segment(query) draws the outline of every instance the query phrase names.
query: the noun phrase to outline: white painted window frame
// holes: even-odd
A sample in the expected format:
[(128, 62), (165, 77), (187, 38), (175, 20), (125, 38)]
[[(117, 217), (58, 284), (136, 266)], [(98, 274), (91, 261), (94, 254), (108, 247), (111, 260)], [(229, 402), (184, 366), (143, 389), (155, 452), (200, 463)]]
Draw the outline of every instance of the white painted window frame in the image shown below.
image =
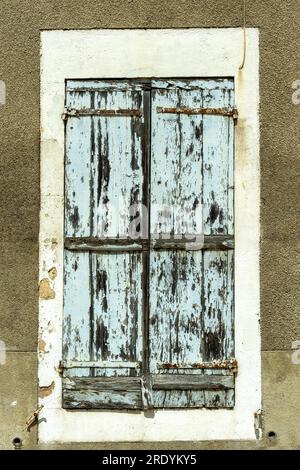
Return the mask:
[[(261, 406), (261, 364), (259, 319), (260, 313), (259, 250), (260, 229), (259, 218), (260, 184), (259, 161), (259, 31), (254, 28), (247, 28), (247, 55), (243, 71), (238, 70), (243, 54), (243, 32), (241, 28), (216, 29), (114, 30), (45, 31), (41, 33), (41, 201), (40, 224), (40, 280), (44, 279), (39, 302), (39, 382), (40, 390), (39, 404), (44, 406), (40, 416), (47, 419), (39, 424), (39, 442), (155, 441), (183, 441), (255, 439), (254, 414)], [(64, 167), (64, 124), (61, 116), (64, 109), (66, 79), (132, 78), (130, 77), (234, 77), (239, 118), (235, 131), (235, 346), (239, 368), (236, 380), (236, 404), (233, 410), (184, 409), (178, 410), (157, 410), (151, 418), (142, 412), (90, 411), (68, 411), (61, 408), (61, 380), (57, 367), (62, 357), (63, 275)]]

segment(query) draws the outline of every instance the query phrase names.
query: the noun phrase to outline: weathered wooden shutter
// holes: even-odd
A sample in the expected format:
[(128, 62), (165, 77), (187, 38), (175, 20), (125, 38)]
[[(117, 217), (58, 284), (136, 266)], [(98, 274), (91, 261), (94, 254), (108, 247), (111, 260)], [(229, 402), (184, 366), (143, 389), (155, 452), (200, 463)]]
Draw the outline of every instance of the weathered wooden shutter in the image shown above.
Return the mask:
[(67, 408), (142, 408), (141, 379), (143, 336), (143, 307), (145, 292), (144, 288), (142, 244), (127, 238), (131, 219), (130, 207), (135, 204), (139, 207), (147, 196), (143, 174), (146, 170), (144, 146), (147, 133), (147, 124), (145, 119), (146, 97), (141, 87), (122, 82), (82, 82), (67, 82), (65, 210), (65, 271), (63, 363), (64, 368), (63, 389), (63, 406)]
[[(233, 368), (234, 344), (233, 321), (233, 251), (226, 249), (233, 243), (233, 119), (230, 113), (234, 103), (233, 81), (229, 80), (159, 81), (152, 93), (151, 174), (151, 206), (157, 206), (159, 210), (151, 210), (151, 236), (162, 234), (165, 239), (157, 242), (157, 249), (150, 252), (150, 368), (153, 386), (153, 406), (158, 407), (232, 407), (234, 403), (234, 379)], [(162, 225), (160, 207), (167, 213)]]
[[(234, 93), (233, 81), (228, 79), (210, 80), (198, 80), (106, 81), (67, 81), (66, 106), (65, 250), (65, 273), (63, 361), (63, 407), (68, 408), (127, 408), (140, 409), (152, 407), (234, 407), (234, 374), (236, 365), (234, 359), (233, 302), (233, 118)], [(141, 233), (133, 239), (130, 227), (138, 221)]]

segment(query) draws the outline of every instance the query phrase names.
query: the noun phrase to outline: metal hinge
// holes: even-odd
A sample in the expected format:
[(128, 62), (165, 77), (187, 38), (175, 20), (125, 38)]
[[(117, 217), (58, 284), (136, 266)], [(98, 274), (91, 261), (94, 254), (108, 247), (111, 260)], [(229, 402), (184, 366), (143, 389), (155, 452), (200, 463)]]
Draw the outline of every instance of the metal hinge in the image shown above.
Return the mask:
[(233, 107), (233, 113), (232, 118), (233, 116), (234, 125), (236, 125), (238, 120), (238, 112), (237, 107)]
[(65, 367), (63, 363), (63, 361), (60, 361), (58, 366), (54, 368), (56, 369), (55, 370), (59, 373), (58, 374), (62, 376), (64, 371)]
[(68, 107), (65, 107), (61, 118), (65, 121), (70, 117), (94, 116), (111, 117), (141, 117), (143, 114), (143, 109), (85, 109), (76, 109)]
[(64, 370), (78, 368), (102, 368), (107, 369), (123, 369), (127, 368), (132, 369), (138, 369), (142, 366), (140, 362), (127, 361), (129, 362), (123, 361), (70, 361), (66, 362), (60, 361), (58, 367), (56, 367), (56, 370), (60, 375), (63, 374)]
[(65, 106), (64, 111), (62, 115), (62, 119), (65, 121), (67, 120), (69, 116), (77, 117), (78, 110), (69, 108)]
[(201, 369), (199, 370), (208, 369), (213, 369), (218, 370), (225, 369), (230, 370), (233, 374), (237, 374), (238, 368), (238, 361), (234, 358), (227, 360), (221, 360), (209, 362), (194, 363), (188, 364), (164, 363), (158, 363), (157, 366), (158, 369)]
[(213, 115), (233, 117), (235, 123), (238, 118), (238, 111), (236, 107), (214, 108), (179, 108), (159, 107), (156, 108), (157, 113), (177, 114), (194, 115), (199, 115), (197, 114), (206, 115)]

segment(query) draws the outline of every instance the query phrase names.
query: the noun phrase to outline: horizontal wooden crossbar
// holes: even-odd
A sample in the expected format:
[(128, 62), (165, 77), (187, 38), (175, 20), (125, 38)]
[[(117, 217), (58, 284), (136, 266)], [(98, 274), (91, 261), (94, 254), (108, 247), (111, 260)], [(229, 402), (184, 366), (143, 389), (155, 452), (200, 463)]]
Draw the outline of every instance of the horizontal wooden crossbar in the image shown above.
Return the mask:
[[(161, 408), (161, 403), (156, 393), (164, 393), (173, 390), (183, 391), (187, 390), (192, 391), (203, 391), (220, 392), (228, 390), (234, 390), (234, 375), (222, 375), (221, 373), (216, 375), (202, 374), (155, 374), (151, 375), (149, 385), (145, 389), (145, 384), (142, 377), (133, 377), (123, 376), (105, 377), (101, 376), (93, 377), (63, 377), (63, 408), (87, 409), (91, 408), (114, 409), (145, 409), (153, 407)], [(211, 407), (210, 403), (204, 401), (204, 403), (199, 403), (199, 407), (206, 406)], [(149, 398), (146, 403), (143, 396), (147, 390)]]
[(79, 238), (65, 238), (65, 248), (72, 251), (88, 251), (111, 252), (116, 252), (143, 251), (143, 242), (140, 240), (124, 239), (118, 238), (120, 239), (114, 238), (115, 239), (105, 238), (81, 237)]
[(189, 235), (187, 238), (173, 239), (174, 238), (149, 239), (104, 238), (84, 237), (75, 238), (71, 237), (65, 238), (65, 248), (72, 251), (94, 251), (107, 253), (120, 252), (137, 252), (146, 251), (150, 249), (159, 250), (180, 250), (189, 251), (212, 250), (228, 250), (234, 248), (234, 237), (231, 235), (211, 235), (197, 236)]
[(234, 237), (231, 235), (198, 235), (196, 236), (190, 235), (184, 238), (176, 239), (169, 238), (154, 239), (150, 241), (150, 247), (157, 250), (170, 250), (179, 249), (189, 251), (212, 250), (225, 250), (234, 248)]
[(96, 408), (99, 409), (142, 409), (143, 405), (141, 389), (141, 377), (121, 377), (67, 377), (63, 379), (63, 401), (62, 399), (63, 408), (80, 409)]

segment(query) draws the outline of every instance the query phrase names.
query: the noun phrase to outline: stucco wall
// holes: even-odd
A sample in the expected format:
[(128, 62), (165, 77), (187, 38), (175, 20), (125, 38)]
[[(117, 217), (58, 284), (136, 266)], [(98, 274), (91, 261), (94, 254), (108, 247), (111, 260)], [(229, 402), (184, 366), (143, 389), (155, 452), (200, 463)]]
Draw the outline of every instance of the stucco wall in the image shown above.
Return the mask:
[[(36, 446), (35, 428), (29, 433), (24, 432), (24, 422), (36, 405), (37, 382), (36, 361), (38, 309), (38, 269), (39, 185), (39, 127), (40, 31), (46, 29), (133, 28), (240, 27), (242, 20), (242, 2), (231, 0), (178, 0), (163, 2), (156, 0), (101, 0), (51, 0), (0, 0), (0, 79), (6, 83), (7, 94), (5, 105), (0, 106), (0, 174), (1, 200), (0, 223), (1, 230), (0, 313), (0, 339), (6, 343), (8, 359), (5, 366), (0, 365), (0, 447), (11, 447), (11, 441), (16, 435), (22, 438), (26, 447)], [(300, 192), (298, 180), (300, 170), (299, 107), (291, 102), (291, 83), (300, 77), (298, 52), (299, 48), (300, 0), (254, 0), (247, 3), (247, 25), (260, 28), (261, 146), (261, 317), (263, 372), (263, 400), (265, 431), (266, 438), (261, 443), (191, 443), (191, 447), (246, 447), (300, 446), (299, 396), (300, 392), (300, 365), (291, 364), (291, 342), (300, 339), (300, 323), (299, 318), (300, 296), (299, 279), (300, 245), (298, 239)], [(267, 437), (268, 431), (275, 431), (279, 437), (271, 442)]]

